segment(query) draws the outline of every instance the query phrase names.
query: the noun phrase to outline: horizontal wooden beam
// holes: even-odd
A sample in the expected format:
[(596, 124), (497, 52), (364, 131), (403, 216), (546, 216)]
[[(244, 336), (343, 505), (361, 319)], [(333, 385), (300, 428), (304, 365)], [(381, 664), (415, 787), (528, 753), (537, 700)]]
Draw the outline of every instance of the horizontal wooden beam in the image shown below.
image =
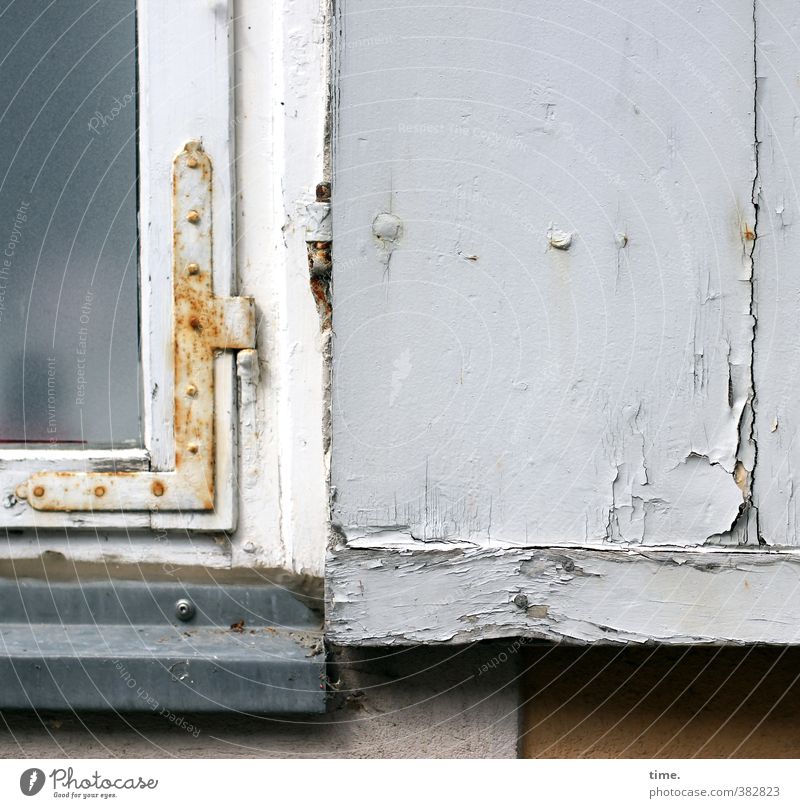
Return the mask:
[(800, 642), (800, 553), (791, 551), (649, 548), (613, 549), (523, 548), (433, 545), (411, 539), (371, 544), (362, 538), (355, 547), (344, 542), (332, 549), (327, 560), (328, 640), (345, 646), (414, 643), (463, 643), (486, 639), (514, 637), (578, 643), (631, 643), (712, 644), (745, 643), (792, 644)]

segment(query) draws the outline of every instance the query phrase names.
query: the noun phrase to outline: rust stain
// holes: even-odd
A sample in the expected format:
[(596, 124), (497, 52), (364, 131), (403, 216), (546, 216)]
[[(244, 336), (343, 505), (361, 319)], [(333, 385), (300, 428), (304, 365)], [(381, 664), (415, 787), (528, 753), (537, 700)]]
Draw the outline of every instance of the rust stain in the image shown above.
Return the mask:
[(330, 290), (329, 283), (323, 279), (319, 278), (312, 278), (310, 281), (310, 286), (317, 308), (320, 319), (320, 326), (321, 330), (325, 331), (331, 328), (332, 322), (332, 307), (330, 297)]
[[(332, 260), (331, 253), (332, 243), (328, 241), (311, 241), (307, 243), (310, 287), (317, 309), (320, 321), (320, 328), (324, 333), (332, 328), (332, 308), (330, 290), (332, 267)], [(319, 183), (316, 189), (316, 196), (317, 202), (329, 202), (331, 197), (330, 183)]]

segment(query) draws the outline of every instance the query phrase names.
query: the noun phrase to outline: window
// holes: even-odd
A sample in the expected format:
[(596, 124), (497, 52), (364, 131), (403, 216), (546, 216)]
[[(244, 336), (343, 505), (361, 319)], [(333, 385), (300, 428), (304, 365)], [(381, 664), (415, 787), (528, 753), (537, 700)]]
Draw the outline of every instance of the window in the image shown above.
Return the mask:
[(5, 348), (0, 357), (2, 412), (0, 439), (5, 447), (46, 446), (107, 448), (141, 446), (139, 367), (136, 120), (137, 116), (135, 0), (112, 0), (99, 5), (86, 0), (72, 4), (16, 3), (6, 6), (0, 30), (3, 74), (13, 79), (0, 82), (0, 184), (0, 218), (6, 225), (1, 271), (0, 331)]
[[(0, 425), (0, 479), (5, 500), (0, 518), (7, 527), (69, 526), (228, 529), (234, 528), (234, 427), (235, 379), (231, 332), (252, 339), (251, 304), (228, 298), (233, 288), (230, 5), (226, 3), (157, 3), (129, 0), (75, 3), (13, 3), (2, 12), (3, 72), (14, 79), (2, 83), (2, 213), (7, 229), (2, 281), (2, 329), (7, 349), (0, 360), (3, 415)], [(188, 308), (178, 306), (175, 267), (192, 265), (192, 250), (205, 257), (183, 291)], [(191, 368), (178, 336), (186, 331), (195, 342)], [(203, 211), (181, 208), (189, 199), (203, 199)], [(218, 327), (224, 332), (212, 346), (207, 335)], [(197, 284), (206, 284), (207, 297), (196, 297)], [(191, 304), (204, 309), (201, 318), (192, 315)]]

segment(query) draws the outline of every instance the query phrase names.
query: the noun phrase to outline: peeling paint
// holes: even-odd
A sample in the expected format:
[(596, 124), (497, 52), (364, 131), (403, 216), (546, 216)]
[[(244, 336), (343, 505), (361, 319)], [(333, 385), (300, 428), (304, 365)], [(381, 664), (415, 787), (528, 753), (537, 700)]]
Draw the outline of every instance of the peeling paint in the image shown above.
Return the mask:
[(518, 637), (580, 644), (595, 643), (773, 643), (800, 642), (800, 606), (784, 594), (795, 586), (800, 569), (800, 557), (795, 553), (770, 553), (758, 550), (726, 552), (721, 550), (689, 551), (679, 548), (652, 550), (540, 550), (473, 548), (431, 549), (374, 547), (344, 552), (344, 547), (335, 548), (328, 561), (327, 636), (330, 641), (350, 645), (381, 645), (421, 643), (466, 643), (500, 637)]
[[(340, 11), (342, 82), (338, 90), (336, 189), (348, 203), (334, 208), (340, 274), (335, 285), (333, 518), (348, 534), (391, 526), (420, 543), (469, 543), (486, 546), (721, 544), (757, 546), (755, 357), (757, 276), (753, 254), (761, 241), (757, 190), (760, 169), (753, 135), (756, 69), (732, 76), (729, 66), (753, 55), (752, 0), (737, 0), (724, 18), (704, 8), (691, 10), (697, 29), (677, 15), (660, 28), (661, 48), (642, 32), (623, 31), (599, 8), (577, 23), (600, 46), (582, 49), (578, 61), (554, 75), (551, 64), (575, 44), (556, 24), (520, 18), (509, 27), (505, 0), (492, 10), (457, 10), (390, 8), (380, 19), (412, 37), (374, 49), (349, 49), (345, 43), (368, 39), (378, 18), (356, 0)], [(477, 44), (469, 59), (491, 58), (503, 75), (546, 75), (546, 108), (495, 75), (459, 72), (465, 55), (447, 37), (455, 22)], [(420, 71), (387, 71), (383, 97), (414, 98), (413, 105), (378, 103), (368, 76), (408, 58), (412, 46)], [(509, 43), (499, 53), (482, 51), (486, 37)], [(413, 44), (438, 38), (444, 37), (435, 54)], [(608, 59), (615, 52), (646, 54), (638, 61)], [(532, 36), (546, 46), (532, 56), (526, 48)], [(466, 256), (481, 256), (469, 272), (464, 267)], [(452, 116), (464, 125), (439, 124)], [(706, 36), (720, 45), (709, 51)]]

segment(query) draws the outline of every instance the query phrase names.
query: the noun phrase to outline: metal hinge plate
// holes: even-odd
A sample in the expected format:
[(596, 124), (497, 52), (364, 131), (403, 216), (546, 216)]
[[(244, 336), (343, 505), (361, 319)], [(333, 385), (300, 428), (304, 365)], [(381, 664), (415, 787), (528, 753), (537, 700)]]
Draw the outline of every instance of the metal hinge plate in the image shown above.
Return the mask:
[(37, 472), (16, 489), (17, 498), (25, 498), (34, 509), (46, 511), (209, 511), (215, 509), (214, 358), (217, 351), (246, 349), (255, 347), (255, 309), (252, 297), (215, 297), (212, 285), (212, 164), (199, 141), (191, 141), (173, 162), (173, 286), (174, 410), (175, 462), (173, 471), (91, 472)]

